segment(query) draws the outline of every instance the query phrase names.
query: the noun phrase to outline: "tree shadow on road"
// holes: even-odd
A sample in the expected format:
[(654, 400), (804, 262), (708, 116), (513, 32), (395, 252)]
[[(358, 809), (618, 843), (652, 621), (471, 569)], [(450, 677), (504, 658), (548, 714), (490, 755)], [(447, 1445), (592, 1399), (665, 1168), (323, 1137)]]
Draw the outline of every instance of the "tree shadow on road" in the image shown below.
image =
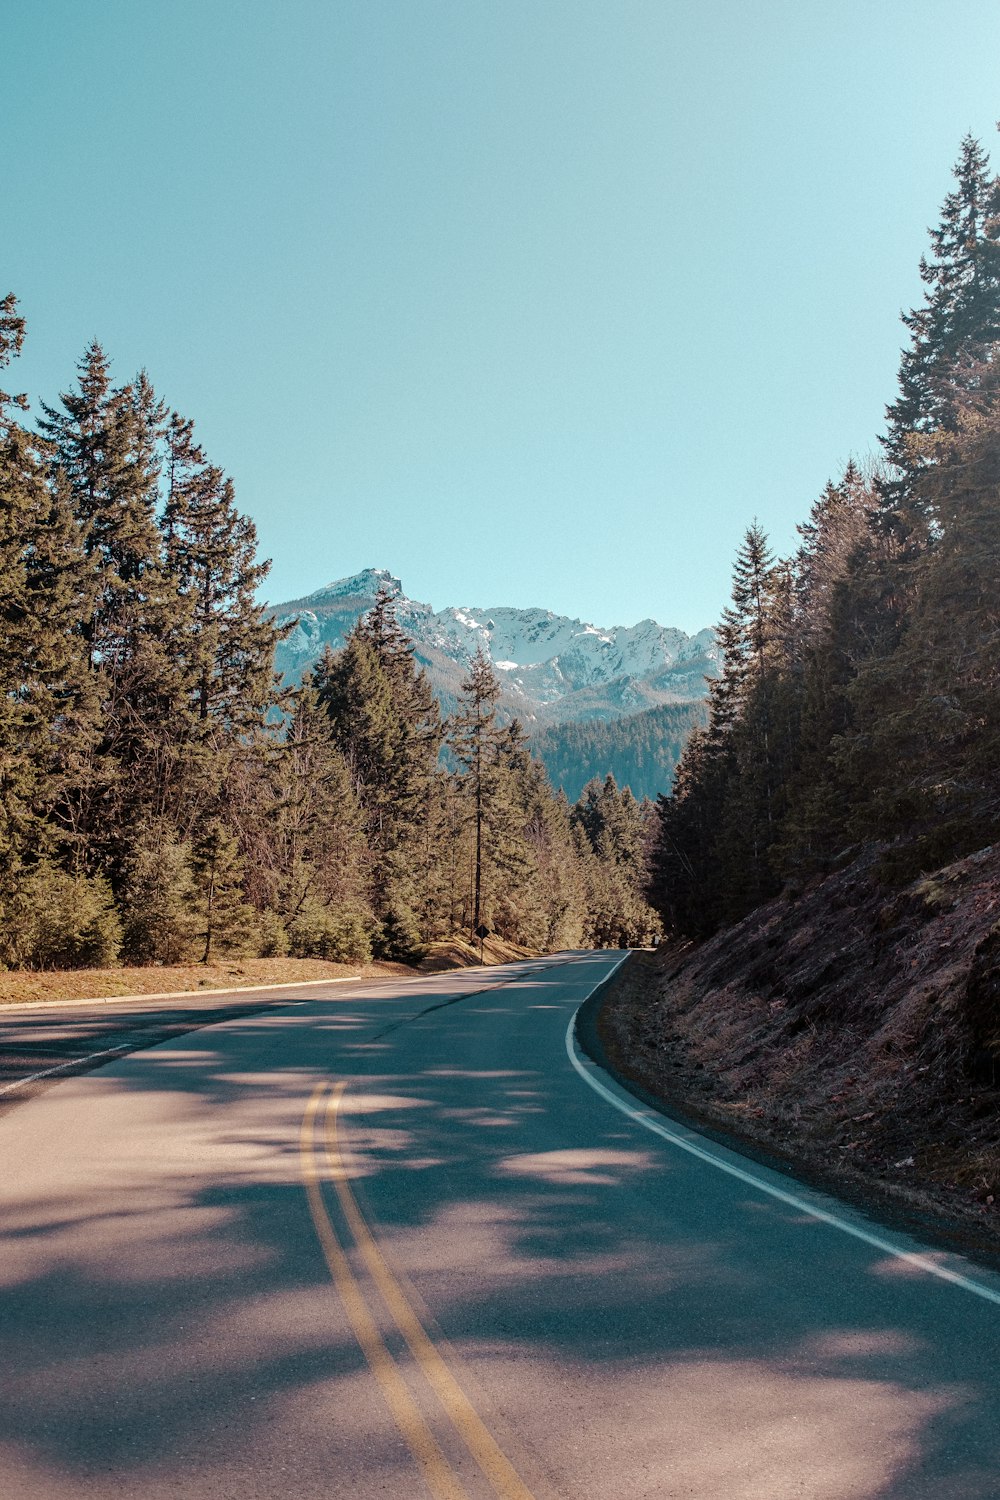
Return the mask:
[[(340, 1119), (351, 1190), (431, 1332), (443, 1334), (499, 1431), (513, 1431), (563, 1493), (584, 1495), (835, 1500), (983, 1500), (996, 1495), (995, 1436), (1000, 1416), (991, 1335), (998, 1312), (953, 1288), (901, 1272), (901, 1265), (663, 1147), (552, 1067), (526, 1012), (551, 1007), (552, 1036), (563, 1033), (569, 1013), (555, 983), (540, 974), (532, 985), (473, 997), (373, 1042), (386, 1014), (346, 996), (338, 1004), (246, 1017), (66, 1085), (64, 1169), (19, 1170), (3, 1199), (0, 1451), (10, 1459), (11, 1496), (192, 1493), (255, 1471), (258, 1493), (349, 1493), (374, 1472), (399, 1476), (399, 1495), (419, 1491), (331, 1285), (302, 1187), (299, 1132), (305, 1103), (320, 1080), (349, 1079)], [(382, 1306), (370, 1295), (393, 1353), (403, 1351)], [(351, 1241), (332, 1192), (328, 1211), (346, 1245)], [(101, 1139), (128, 1141), (120, 1156), (101, 1155)], [(26, 1109), (15, 1134), (27, 1139), (32, 1124)]]

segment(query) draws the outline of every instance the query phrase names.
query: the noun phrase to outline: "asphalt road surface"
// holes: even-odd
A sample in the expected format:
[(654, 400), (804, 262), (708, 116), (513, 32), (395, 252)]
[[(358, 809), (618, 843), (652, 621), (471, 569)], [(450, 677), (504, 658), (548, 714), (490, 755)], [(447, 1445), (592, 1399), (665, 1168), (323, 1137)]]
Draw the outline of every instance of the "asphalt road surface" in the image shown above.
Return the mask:
[[(574, 1047), (572, 1016), (621, 955), (579, 954), (416, 981), (380, 980), (174, 1007), (158, 1044), (152, 1010), (3, 1013), (0, 1031), (12, 1051), (0, 1094), (0, 1495), (6, 1500), (394, 1497), (439, 1500), (678, 1497), (700, 1500), (980, 1500), (1000, 1496), (999, 1278), (921, 1247), (638, 1106)], [(19, 1081), (69, 1060), (68, 1046), (100, 1063), (96, 1070)]]

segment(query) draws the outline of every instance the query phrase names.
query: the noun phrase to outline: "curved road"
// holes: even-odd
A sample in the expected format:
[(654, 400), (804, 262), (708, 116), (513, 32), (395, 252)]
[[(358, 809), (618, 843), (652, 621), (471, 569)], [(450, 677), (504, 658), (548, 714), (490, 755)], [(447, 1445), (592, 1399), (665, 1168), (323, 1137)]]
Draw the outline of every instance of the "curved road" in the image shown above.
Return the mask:
[[(412, 981), (383, 980), (252, 998), (260, 1009), (204, 1024), (77, 1077), (50, 1077), (0, 1095), (0, 1492), (6, 1500), (430, 1497), (436, 1500), (687, 1497), (703, 1500), (983, 1500), (1000, 1495), (998, 1363), (1000, 1279), (920, 1247), (644, 1111), (579, 1054), (569, 1036), (575, 1011), (621, 958), (590, 953)], [(63, 1023), (98, 1047), (97, 1012), (45, 1012), (52, 1037)], [(0, 1038), (45, 1048), (36, 1016), (4, 1014)]]

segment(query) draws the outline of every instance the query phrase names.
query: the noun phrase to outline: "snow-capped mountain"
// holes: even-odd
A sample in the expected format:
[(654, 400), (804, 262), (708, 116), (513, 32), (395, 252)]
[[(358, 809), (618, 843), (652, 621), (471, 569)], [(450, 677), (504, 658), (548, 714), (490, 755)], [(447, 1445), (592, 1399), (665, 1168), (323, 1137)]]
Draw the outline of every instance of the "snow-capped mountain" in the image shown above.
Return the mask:
[(620, 719), (663, 704), (693, 703), (706, 695), (705, 677), (714, 675), (718, 658), (713, 631), (706, 629), (693, 636), (648, 619), (634, 626), (602, 628), (541, 609), (451, 607), (435, 612), (430, 605), (407, 598), (398, 579), (384, 570), (367, 569), (307, 596), (273, 607), (278, 620), (297, 619), (295, 629), (279, 649), (278, 666), (287, 681), (297, 680), (328, 645), (338, 649), (357, 619), (370, 608), (380, 586), (393, 591), (397, 619), (414, 642), (416, 655), (447, 711), (454, 705), (470, 659), (480, 644), (485, 647), (502, 682), (506, 710), (522, 719), (528, 729), (573, 721)]

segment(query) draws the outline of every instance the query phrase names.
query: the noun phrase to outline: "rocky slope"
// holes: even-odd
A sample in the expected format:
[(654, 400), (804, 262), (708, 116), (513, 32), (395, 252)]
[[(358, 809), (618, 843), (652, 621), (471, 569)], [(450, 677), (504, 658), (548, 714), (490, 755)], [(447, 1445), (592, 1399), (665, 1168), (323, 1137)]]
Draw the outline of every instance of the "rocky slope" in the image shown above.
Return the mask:
[(600, 1025), (605, 1047), (618, 1070), (667, 1101), (669, 1108), (863, 1201), (879, 1203), (925, 1231), (928, 1214), (961, 1246), (1000, 1260), (1000, 849), (989, 847), (899, 891), (882, 883), (879, 851), (871, 851), (801, 892), (777, 899), (703, 944), (668, 947), (633, 963), (603, 1009)]

